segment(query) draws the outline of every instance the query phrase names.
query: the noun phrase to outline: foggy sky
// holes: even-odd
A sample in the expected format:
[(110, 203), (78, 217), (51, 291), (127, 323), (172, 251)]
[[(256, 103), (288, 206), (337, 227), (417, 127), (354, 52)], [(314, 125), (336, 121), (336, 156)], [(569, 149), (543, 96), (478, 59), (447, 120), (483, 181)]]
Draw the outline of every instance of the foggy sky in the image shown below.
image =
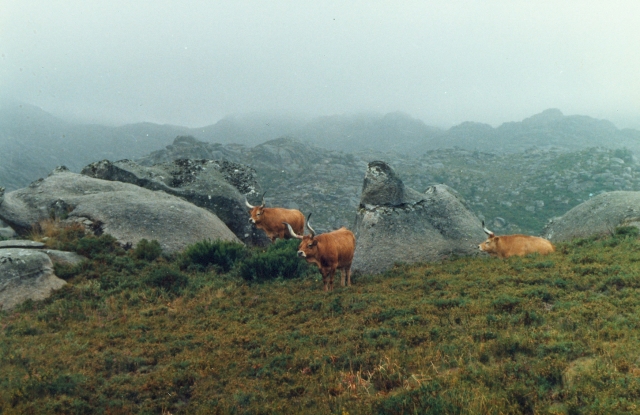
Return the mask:
[(609, 119), (619, 127), (640, 127), (640, 1), (526, 1), (514, 0), (492, 1), (277, 1), (166, 1), (0, 0), (0, 101), (14, 99), (37, 105), (56, 115), (75, 120), (117, 124), (146, 121), (196, 127), (212, 124), (228, 114), (256, 112), (293, 113), (317, 116), (372, 111), (382, 113), (402, 111), (429, 124), (446, 128), (464, 121), (486, 122), (495, 126), (507, 121), (518, 121), (548, 108), (559, 108), (565, 115), (576, 114)]

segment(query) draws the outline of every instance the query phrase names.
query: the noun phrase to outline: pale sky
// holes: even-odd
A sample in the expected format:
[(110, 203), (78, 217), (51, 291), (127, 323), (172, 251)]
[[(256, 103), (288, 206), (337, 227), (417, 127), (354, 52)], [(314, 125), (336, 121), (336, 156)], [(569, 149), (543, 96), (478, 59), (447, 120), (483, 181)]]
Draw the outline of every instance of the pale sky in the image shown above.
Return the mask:
[(196, 127), (212, 124), (227, 115), (252, 112), (297, 113), (314, 117), (372, 111), (382, 113), (402, 111), (431, 125), (449, 127), (468, 120), (496, 125), (509, 121), (518, 121), (549, 108), (558, 108), (566, 115), (577, 114), (609, 119), (618, 126), (640, 128), (640, 2), (634, 0), (530, 1), (511, 0), (457, 1), (285, 1), (39, 0), (0, 0), (0, 101), (17, 100), (36, 105), (56, 115), (75, 120), (117, 124), (145, 121)]

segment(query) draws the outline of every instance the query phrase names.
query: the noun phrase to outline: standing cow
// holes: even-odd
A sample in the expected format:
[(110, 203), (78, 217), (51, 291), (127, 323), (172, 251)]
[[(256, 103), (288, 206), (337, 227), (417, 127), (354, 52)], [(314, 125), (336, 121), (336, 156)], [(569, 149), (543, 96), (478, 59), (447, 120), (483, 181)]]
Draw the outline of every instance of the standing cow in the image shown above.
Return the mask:
[(297, 254), (309, 263), (313, 263), (317, 265), (322, 275), (324, 286), (324, 291), (332, 291), (334, 274), (338, 268), (342, 271), (341, 285), (345, 287), (345, 280), (347, 281), (347, 285), (351, 286), (351, 266), (355, 250), (355, 237), (353, 233), (344, 227), (334, 231), (317, 235), (309, 223), (310, 213), (307, 218), (306, 225), (311, 234), (307, 235), (298, 235), (289, 223), (283, 223), (287, 226), (291, 236), (301, 240)]
[(246, 206), (250, 209), (250, 216), (249, 221), (255, 224), (258, 229), (262, 229), (273, 243), (277, 238), (284, 239), (289, 239), (292, 235), (288, 232), (287, 228), (282, 222), (286, 222), (290, 223), (294, 230), (300, 233), (304, 233), (304, 225), (305, 221), (304, 216), (300, 211), (295, 209), (275, 208), (266, 208), (265, 204), (264, 193), (261, 206), (253, 206), (245, 199)]
[(511, 256), (523, 256), (534, 253), (547, 254), (554, 252), (555, 249), (551, 242), (543, 238), (532, 236), (518, 234), (510, 235), (497, 236), (486, 228), (483, 220), (482, 224), (484, 231), (489, 237), (487, 240), (479, 245), (479, 249), (492, 255), (501, 258), (507, 258)]

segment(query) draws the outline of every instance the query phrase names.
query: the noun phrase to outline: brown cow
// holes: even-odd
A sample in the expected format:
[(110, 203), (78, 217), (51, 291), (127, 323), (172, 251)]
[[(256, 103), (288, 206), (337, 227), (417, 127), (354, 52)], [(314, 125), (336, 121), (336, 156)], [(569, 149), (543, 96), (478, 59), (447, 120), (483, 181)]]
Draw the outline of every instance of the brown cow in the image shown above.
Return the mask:
[(265, 204), (264, 193), (261, 206), (253, 206), (245, 200), (247, 207), (251, 209), (249, 221), (255, 224), (257, 228), (262, 229), (273, 243), (277, 238), (284, 239), (289, 239), (291, 236), (283, 222), (288, 222), (298, 232), (303, 233), (305, 220), (303, 215), (300, 211), (295, 209), (275, 208), (266, 208)]
[(489, 237), (486, 241), (478, 245), (480, 250), (488, 253), (493, 256), (501, 258), (507, 258), (513, 256), (523, 256), (534, 253), (547, 254), (554, 252), (555, 249), (551, 242), (543, 238), (519, 234), (509, 235), (497, 236), (486, 228), (483, 221), (482, 223), (484, 231)]
[(355, 250), (355, 237), (353, 233), (344, 227), (334, 231), (317, 235), (309, 223), (310, 214), (308, 215), (306, 225), (310, 232), (310, 235), (298, 235), (287, 222), (285, 224), (288, 228), (289, 232), (293, 237), (301, 240), (298, 250), (298, 256), (305, 258), (308, 263), (313, 263), (317, 265), (322, 275), (324, 286), (324, 291), (332, 291), (334, 274), (338, 268), (342, 271), (341, 285), (345, 287), (345, 280), (347, 281), (347, 285), (351, 286), (351, 266)]

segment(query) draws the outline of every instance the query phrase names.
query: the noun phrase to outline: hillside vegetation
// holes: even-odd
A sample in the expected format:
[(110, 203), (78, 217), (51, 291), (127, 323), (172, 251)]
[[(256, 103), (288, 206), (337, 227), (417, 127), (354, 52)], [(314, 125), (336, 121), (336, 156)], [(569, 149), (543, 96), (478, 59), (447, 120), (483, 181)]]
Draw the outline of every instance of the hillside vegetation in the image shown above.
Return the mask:
[(532, 149), (519, 153), (508, 154), (475, 152), (459, 149), (444, 149), (429, 151), (417, 160), (399, 160), (394, 167), (407, 185), (415, 189), (424, 190), (429, 183), (444, 183), (458, 191), (468, 202), (473, 212), (503, 233), (520, 233), (539, 234), (548, 220), (562, 215), (575, 206), (602, 192), (621, 190), (640, 190), (640, 166), (629, 149), (610, 149), (595, 147), (569, 153), (558, 149)]
[[(504, 260), (485, 257), (451, 259), (441, 263), (396, 267), (385, 275), (357, 275), (353, 286), (324, 293), (316, 270), (296, 267), (295, 242), (280, 242), (266, 251), (249, 251), (241, 246), (198, 243), (176, 257), (163, 256), (154, 240), (125, 253), (107, 235), (89, 238), (76, 229), (51, 231), (45, 235), (48, 246), (75, 250), (91, 259), (74, 267), (56, 266), (56, 273), (70, 283), (44, 302), (29, 302), (10, 312), (0, 312), (0, 414), (55, 413), (236, 414), (388, 414), (421, 413), (444, 414), (563, 414), (636, 412), (640, 391), (640, 365), (636, 357), (640, 344), (640, 245), (635, 228), (621, 228), (611, 238), (581, 240), (558, 246), (556, 254)], [(263, 275), (249, 270), (268, 270)]]

